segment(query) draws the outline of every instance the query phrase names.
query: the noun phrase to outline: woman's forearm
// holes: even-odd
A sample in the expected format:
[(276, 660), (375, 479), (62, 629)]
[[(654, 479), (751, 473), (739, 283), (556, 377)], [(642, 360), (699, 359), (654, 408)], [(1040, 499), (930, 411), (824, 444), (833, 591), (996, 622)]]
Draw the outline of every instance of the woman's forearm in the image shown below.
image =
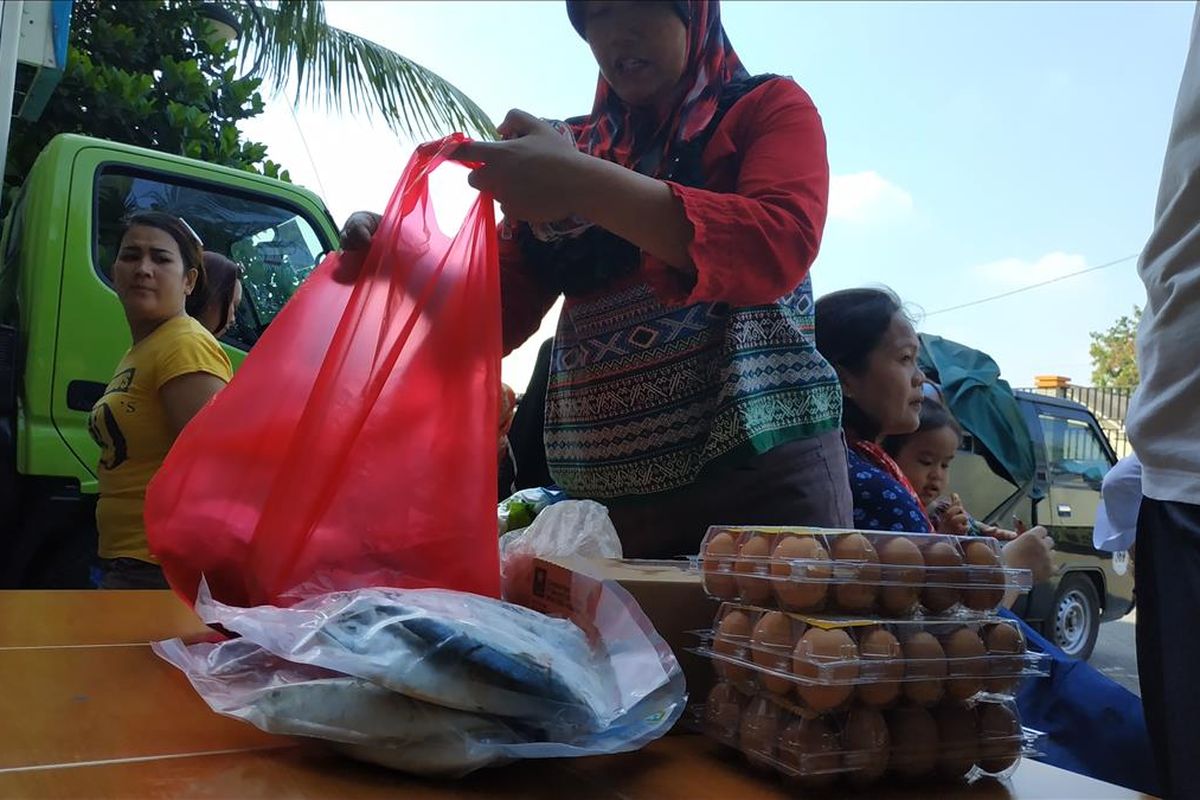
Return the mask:
[(693, 267), (689, 251), (694, 231), (683, 206), (666, 183), (604, 160), (581, 154), (568, 177), (574, 213), (632, 243), (645, 252), (674, 267), (688, 271)]

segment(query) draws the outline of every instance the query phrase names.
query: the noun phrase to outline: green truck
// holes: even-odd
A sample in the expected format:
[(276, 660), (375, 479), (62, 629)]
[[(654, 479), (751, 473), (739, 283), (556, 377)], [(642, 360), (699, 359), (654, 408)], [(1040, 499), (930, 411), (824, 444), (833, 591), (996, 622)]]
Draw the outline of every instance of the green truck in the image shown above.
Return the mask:
[(87, 417), (131, 339), (122, 308), (112, 288), (110, 272), (123, 219), (140, 210), (161, 210), (184, 218), (199, 234), (206, 250), (226, 255), (244, 266), (244, 298), (235, 321), (222, 341), (236, 367), (301, 281), (337, 243), (337, 228), (320, 198), (301, 187), (248, 173), (136, 147), (74, 135), (61, 135), (52, 140), (36, 160), (5, 222), (0, 248), (0, 588), (88, 586), (90, 559), (95, 547), (94, 511), (97, 488), (95, 468), (99, 453), (88, 432)]

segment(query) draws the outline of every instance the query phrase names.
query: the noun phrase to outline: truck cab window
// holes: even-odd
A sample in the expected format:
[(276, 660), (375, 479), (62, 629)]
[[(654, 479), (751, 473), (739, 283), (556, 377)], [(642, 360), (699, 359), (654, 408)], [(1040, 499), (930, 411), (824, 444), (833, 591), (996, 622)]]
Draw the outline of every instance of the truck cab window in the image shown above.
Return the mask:
[(1111, 465), (1111, 461), (1107, 449), (1092, 426), (1086, 422), (1043, 410), (1039, 412), (1039, 418), (1045, 437), (1048, 467), (1051, 481), (1058, 485), (1098, 488)]
[(123, 220), (136, 212), (156, 210), (182, 217), (201, 237), (205, 250), (222, 254), (242, 266), (243, 299), (233, 324), (223, 338), (229, 344), (249, 350), (289, 298), (332, 246), (321, 241), (318, 225), (298, 211), (273, 198), (188, 181), (179, 177), (115, 166), (102, 168), (96, 182), (94, 248), (95, 268), (107, 284), (111, 282), (111, 267), (117, 251)]

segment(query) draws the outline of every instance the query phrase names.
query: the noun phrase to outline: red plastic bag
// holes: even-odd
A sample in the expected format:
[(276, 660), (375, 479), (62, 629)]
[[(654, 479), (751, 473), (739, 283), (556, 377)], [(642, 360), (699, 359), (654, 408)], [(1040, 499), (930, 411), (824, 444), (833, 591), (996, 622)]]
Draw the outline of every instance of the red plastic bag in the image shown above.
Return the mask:
[(498, 260), (493, 202), (481, 196), (452, 240), (438, 230), (428, 192), (428, 176), (466, 138), (458, 135), (420, 147), (401, 177), (367, 255), (335, 253), (325, 259), (286, 305), (255, 346), (234, 379), (183, 431), (147, 491), (145, 518), (149, 544), (173, 588), (191, 603), (203, 575), (214, 598), (233, 606), (288, 605), (318, 592), (374, 586), (449, 588), (491, 596), (500, 595), (494, 491), (497, 481), (496, 445), (501, 348)]

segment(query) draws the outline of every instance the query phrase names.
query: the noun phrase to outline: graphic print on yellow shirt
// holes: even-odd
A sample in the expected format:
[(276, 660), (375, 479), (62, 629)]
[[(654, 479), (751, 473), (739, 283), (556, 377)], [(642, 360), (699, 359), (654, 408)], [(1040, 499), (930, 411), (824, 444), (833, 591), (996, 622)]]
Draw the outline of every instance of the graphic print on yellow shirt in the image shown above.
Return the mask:
[(183, 316), (170, 319), (125, 354), (99, 402), (93, 407), (89, 420), (89, 432), (101, 449), (98, 470), (100, 496), (97, 508), (100, 557), (105, 558), (127, 557), (154, 562), (147, 546), (143, 517), (145, 488), (163, 462), (173, 441), (160, 395), (161, 387), (175, 377), (193, 373), (209, 373), (227, 382), (232, 378), (232, 368), (228, 357), (211, 333), (191, 317)]

